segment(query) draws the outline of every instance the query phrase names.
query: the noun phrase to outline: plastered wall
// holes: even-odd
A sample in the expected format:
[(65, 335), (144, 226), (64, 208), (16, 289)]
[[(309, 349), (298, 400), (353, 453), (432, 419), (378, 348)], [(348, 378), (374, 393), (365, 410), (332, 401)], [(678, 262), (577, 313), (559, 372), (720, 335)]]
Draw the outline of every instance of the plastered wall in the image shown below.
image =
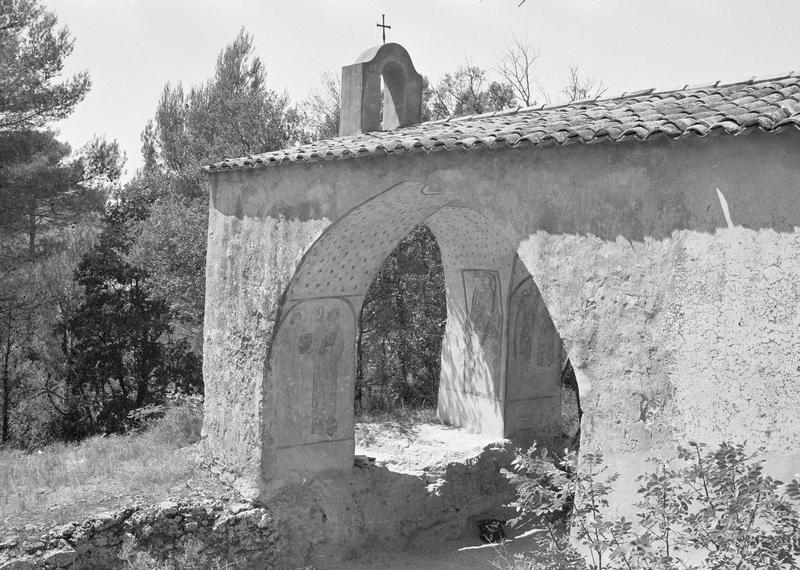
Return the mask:
[(241, 483), (246, 484), (254, 493), (261, 478), (263, 436), (263, 399), (274, 387), (264, 385), (268, 359), (272, 344), (272, 328), (278, 312), (283, 288), (287, 285), (301, 254), (328, 225), (327, 220), (302, 221), (279, 218), (258, 219), (223, 215), (211, 205), (210, 218), (204, 337), (205, 412), (204, 423), (205, 444), (211, 456), (242, 477)]
[[(504, 350), (508, 350), (510, 321), (508, 296), (514, 252), (531, 277), (573, 363), (581, 388), (584, 445), (602, 450), (622, 469), (633, 472), (640, 457), (667, 450), (686, 437), (712, 442), (724, 438), (746, 438), (752, 445), (763, 445), (778, 470), (796, 468), (800, 426), (795, 418), (800, 405), (798, 386), (798, 226), (800, 222), (798, 155), (800, 136), (793, 131), (777, 135), (720, 136), (617, 144), (390, 156), (212, 174), (206, 325), (207, 438), (212, 449), (229, 465), (260, 465), (261, 473), (274, 458), (268, 457), (269, 421), (260, 432), (261, 414), (273, 392), (268, 355), (288, 283), (303, 254), (329, 223), (401, 181), (413, 181), (456, 197), (514, 245), (496, 264), (505, 318)], [(506, 352), (500, 360), (504, 379), (509, 365)], [(432, 225), (440, 245), (448, 239)], [(448, 288), (458, 276), (448, 275)]]

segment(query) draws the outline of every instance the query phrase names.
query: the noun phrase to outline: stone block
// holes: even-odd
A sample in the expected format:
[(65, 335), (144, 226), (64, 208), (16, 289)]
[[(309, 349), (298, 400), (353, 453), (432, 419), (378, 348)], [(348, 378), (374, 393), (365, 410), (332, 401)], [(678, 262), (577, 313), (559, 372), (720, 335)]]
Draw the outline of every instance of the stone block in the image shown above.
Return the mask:
[(74, 549), (61, 549), (59, 550), (52, 550), (44, 553), (43, 558), (45, 564), (45, 568), (68, 568), (72, 566), (76, 559), (76, 553)]

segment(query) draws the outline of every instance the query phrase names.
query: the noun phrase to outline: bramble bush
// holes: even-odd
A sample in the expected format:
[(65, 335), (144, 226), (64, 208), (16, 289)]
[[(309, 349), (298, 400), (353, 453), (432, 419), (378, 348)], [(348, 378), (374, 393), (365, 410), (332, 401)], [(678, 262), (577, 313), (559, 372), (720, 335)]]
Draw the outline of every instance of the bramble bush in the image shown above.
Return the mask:
[(128, 536), (123, 542), (118, 556), (126, 570), (223, 570), (246, 567), (244, 562), (236, 560), (232, 561), (226, 561), (219, 557), (209, 556), (204, 550), (204, 545), (198, 539), (190, 539), (184, 542), (179, 550), (165, 555), (157, 556), (139, 544), (133, 536)]
[[(535, 557), (546, 568), (588, 568), (592, 570), (639, 569), (657, 570), (714, 568), (752, 570), (800, 568), (800, 516), (796, 507), (800, 501), (800, 483), (796, 478), (785, 484), (764, 473), (763, 461), (746, 452), (743, 444), (722, 443), (715, 451), (703, 443), (689, 442), (688, 446), (678, 446), (676, 456), (670, 460), (652, 459), (653, 469), (638, 477), (637, 522), (608, 516), (610, 488), (619, 474), (608, 474), (601, 454), (584, 453), (579, 464), (577, 452), (567, 452), (561, 457), (553, 457), (544, 449), (538, 450), (535, 444), (526, 452), (518, 451), (511, 470), (502, 470), (516, 489), (517, 497), (513, 504), (519, 516), (510, 525), (543, 524), (550, 538), (548, 549)], [(568, 538), (570, 530), (589, 558), (584, 560)], [(512, 568), (536, 568), (520, 558)]]
[(131, 432), (146, 432), (159, 443), (175, 445), (177, 449), (200, 441), (203, 419), (203, 397), (199, 395), (188, 395), (177, 392), (167, 396), (164, 403), (158, 404), (152, 404), (139, 408), (128, 413), (126, 431)]

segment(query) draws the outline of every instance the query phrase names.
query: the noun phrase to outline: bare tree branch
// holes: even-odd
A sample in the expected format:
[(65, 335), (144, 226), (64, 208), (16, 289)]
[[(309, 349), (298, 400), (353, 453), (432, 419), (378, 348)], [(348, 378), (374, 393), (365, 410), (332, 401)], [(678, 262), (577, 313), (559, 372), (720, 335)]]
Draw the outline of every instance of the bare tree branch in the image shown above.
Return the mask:
[(580, 76), (580, 72), (578, 66), (571, 66), (569, 79), (566, 87), (561, 91), (568, 97), (568, 102), (572, 102), (586, 100), (595, 100), (602, 96), (608, 89), (602, 81), (590, 77), (583, 79)]
[(524, 107), (536, 105), (534, 90), (537, 89), (549, 104), (550, 99), (541, 87), (535, 76), (535, 64), (540, 55), (527, 39), (512, 38), (511, 42), (502, 55), (496, 70), (513, 88), (515, 95)]

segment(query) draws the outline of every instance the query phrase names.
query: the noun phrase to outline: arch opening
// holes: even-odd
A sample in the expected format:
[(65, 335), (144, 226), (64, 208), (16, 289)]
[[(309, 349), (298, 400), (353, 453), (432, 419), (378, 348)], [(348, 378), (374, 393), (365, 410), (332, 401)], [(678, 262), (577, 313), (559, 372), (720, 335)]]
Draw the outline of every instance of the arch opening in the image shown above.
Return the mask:
[(561, 416), (562, 434), (566, 444), (571, 450), (579, 450), (581, 441), (581, 420), (583, 416), (583, 411), (581, 404), (579, 387), (575, 373), (570, 360), (565, 350), (562, 359), (564, 363), (562, 367), (561, 382)]
[(355, 389), (355, 413), (359, 421), (383, 414), (406, 415), (410, 413), (431, 419), (435, 416), (438, 397), (442, 343), (447, 316), (445, 287), (441, 253), (435, 237), (426, 225), (418, 225), (397, 246), (382, 264), (366, 295), (361, 312), (359, 331)]
[(402, 68), (397, 62), (391, 61), (387, 61), (380, 73), (381, 91), (381, 101), (382, 101), (380, 118), (381, 130), (391, 130), (397, 128), (405, 118), (403, 106), (405, 101), (406, 95), (407, 71)]
[(561, 407), (562, 345), (537, 286), (516, 253), (516, 241), (504, 233), (501, 224), (465, 204), (458, 195), (438, 192), (419, 182), (402, 182), (354, 208), (325, 230), (304, 255), (284, 295), (264, 387), (264, 476), (294, 479), (316, 472), (352, 468), (355, 448), (355, 409), (364, 403), (363, 385), (359, 403), (356, 398), (359, 357), (364, 349), (358, 338), (365, 300), (381, 266), (408, 234), (422, 223), (439, 245), (447, 320), (441, 344), (436, 417), (443, 423), (497, 439), (527, 432), (529, 439), (550, 440), (561, 435)]

